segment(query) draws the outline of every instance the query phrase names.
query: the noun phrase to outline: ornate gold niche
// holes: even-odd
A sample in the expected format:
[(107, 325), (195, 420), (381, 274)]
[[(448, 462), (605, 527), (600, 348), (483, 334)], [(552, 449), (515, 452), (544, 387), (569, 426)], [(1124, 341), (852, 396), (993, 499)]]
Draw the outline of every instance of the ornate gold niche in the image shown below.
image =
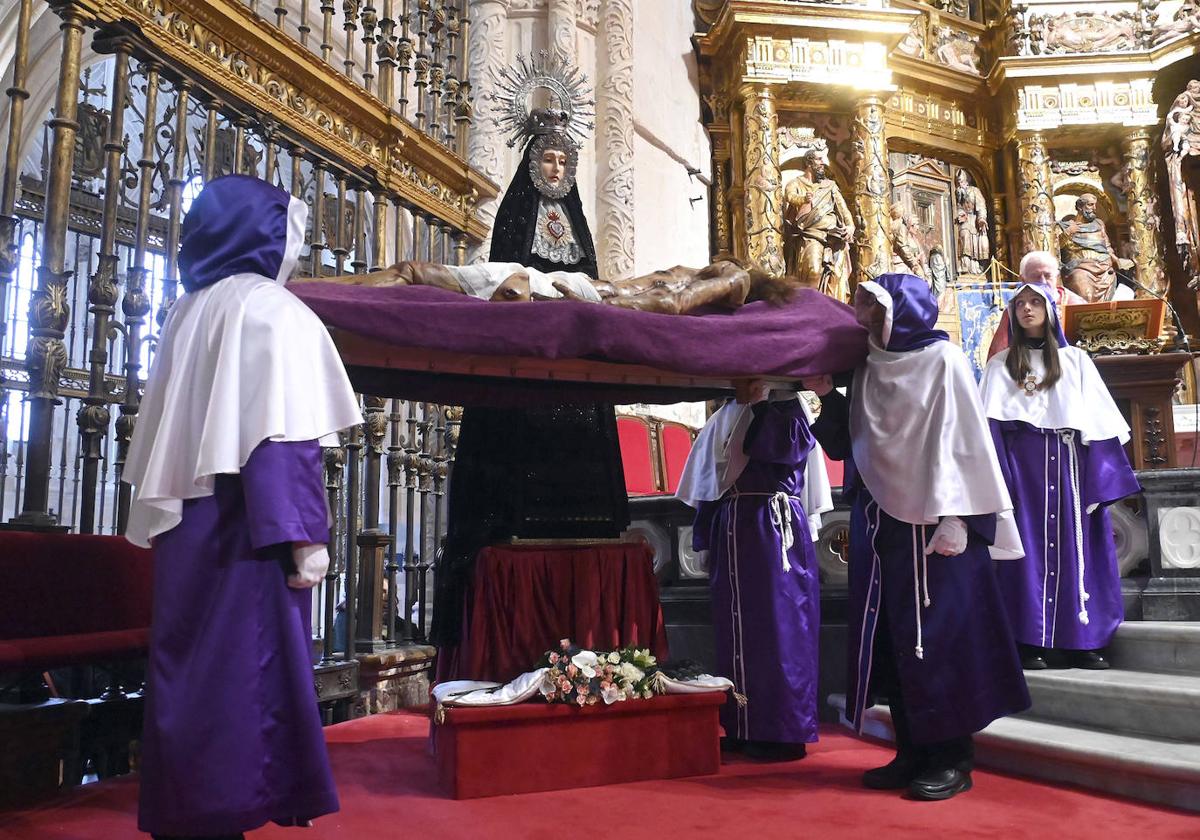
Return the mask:
[[(780, 194), (792, 175), (778, 140), (788, 132), (811, 130), (828, 144), (832, 170), (854, 215), (853, 283), (888, 269), (898, 249), (893, 204), (908, 212), (915, 206), (905, 184), (891, 184), (891, 154), (899, 152), (939, 161), (953, 173), (966, 170), (970, 214), (985, 221), (988, 245), (985, 265), (1002, 266), (999, 276), (1011, 276), (1024, 253), (1036, 249), (1058, 251), (1062, 208), (1055, 209), (1057, 167), (1086, 149), (1092, 158), (1109, 155), (1120, 173), (1107, 188), (1121, 209), (1106, 219), (1114, 245), (1121, 244), (1137, 281), (1156, 294), (1169, 289), (1163, 237), (1174, 237), (1165, 191), (1155, 183), (1166, 102), (1155, 102), (1154, 73), (1173, 64), (1195, 61), (1200, 76), (1200, 15), (1194, 2), (1161, 13), (1154, 3), (1139, 3), (1136, 13), (1115, 0), (1057, 6), (885, 0), (870, 4), (781, 0), (693, 0), (702, 31), (695, 40), (714, 160), (714, 247), (778, 270), (783, 231)], [(956, 185), (949, 196), (952, 221), (961, 215)], [(1200, 248), (1187, 251), (1195, 275)], [(772, 122), (778, 131), (773, 145), (765, 130)], [(955, 253), (940, 258), (956, 263)]]

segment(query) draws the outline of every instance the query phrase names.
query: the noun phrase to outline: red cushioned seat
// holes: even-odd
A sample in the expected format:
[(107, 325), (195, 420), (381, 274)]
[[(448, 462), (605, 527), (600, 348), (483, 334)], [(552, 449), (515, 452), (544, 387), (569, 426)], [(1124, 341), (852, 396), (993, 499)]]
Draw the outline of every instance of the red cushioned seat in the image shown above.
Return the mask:
[(8, 531), (0, 533), (0, 578), (5, 581), (5, 609), (0, 611), (0, 670), (44, 669), (60, 665), (138, 657), (147, 649), (151, 611), (152, 583), (152, 552), (134, 546), (121, 537)]
[(149, 628), (136, 629), (9, 640), (0, 640), (0, 671), (19, 670), (38, 670), (92, 662), (136, 658), (145, 654), (148, 648)]
[(679, 423), (665, 421), (662, 423), (661, 438), (664, 473), (667, 492), (673, 494), (677, 491), (680, 479), (693, 442), (691, 429)]
[(630, 496), (655, 494), (661, 492), (654, 467), (650, 425), (644, 418), (633, 416), (619, 416), (617, 420), (619, 442), (627, 492)]

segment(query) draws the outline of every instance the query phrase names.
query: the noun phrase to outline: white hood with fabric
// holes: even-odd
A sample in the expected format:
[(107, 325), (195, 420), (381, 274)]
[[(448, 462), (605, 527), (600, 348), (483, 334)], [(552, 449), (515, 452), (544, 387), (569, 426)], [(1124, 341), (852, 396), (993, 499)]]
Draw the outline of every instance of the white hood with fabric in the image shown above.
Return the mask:
[[(1029, 289), (1045, 298), (1049, 322), (1049, 334), (1058, 337), (1061, 377), (1052, 388), (1028, 391), (1012, 378), (1004, 365), (1012, 347), (995, 355), (987, 364), (980, 385), (984, 410), (988, 418), (1003, 421), (1021, 421), (1037, 428), (1053, 430), (1070, 429), (1080, 432), (1083, 444), (1116, 438), (1122, 445), (1130, 440), (1130, 427), (1121, 414), (1090, 356), (1079, 348), (1068, 345), (1060, 330), (1056, 307), (1046, 288), (1027, 283), (1018, 290)], [(1029, 353), (1030, 371), (1036, 382), (1041, 382), (1046, 374), (1040, 350)], [(1015, 294), (1007, 309), (1010, 325), (1019, 330), (1014, 309)]]
[(303, 242), (307, 208), (302, 200), (291, 198), (287, 210), (287, 242), (277, 276), (235, 274), (180, 297), (169, 312), (146, 385), (122, 480), (135, 487), (125, 537), (135, 545), (148, 546), (153, 538), (174, 528), (181, 521), (183, 501), (212, 495), (216, 475), (237, 473), (262, 441), (301, 441), (321, 439), (334, 444), (334, 433), (362, 422), (358, 403), (332, 340), (319, 318), (283, 286), (295, 268)]
[[(898, 313), (894, 295), (874, 280), (858, 285), (873, 294), (886, 310), (883, 347), (872, 338), (867, 359), (854, 373), (850, 415), (850, 425), (854, 463), (866, 487), (881, 509), (897, 520), (916, 525), (936, 525), (942, 517), (997, 514), (993, 557), (1008, 558), (1023, 557), (1023, 548), (1012, 517), (1012, 503), (997, 462), (997, 458), (972, 371), (962, 351), (947, 340), (931, 340), (913, 349), (886, 349), (890, 345), (903, 343), (905, 335), (932, 334), (936, 313), (909, 312), (910, 302)], [(930, 321), (924, 328), (903, 322), (922, 316)]]

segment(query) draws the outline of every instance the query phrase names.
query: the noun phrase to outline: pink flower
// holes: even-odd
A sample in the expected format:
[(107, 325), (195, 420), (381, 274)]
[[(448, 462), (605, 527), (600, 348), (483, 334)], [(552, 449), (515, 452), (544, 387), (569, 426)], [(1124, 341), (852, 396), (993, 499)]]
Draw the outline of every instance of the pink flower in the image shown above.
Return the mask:
[(582, 695), (586, 695), (589, 693), (590, 689), (589, 685), (585, 683), (578, 687), (578, 692)]
[(559, 655), (552, 651), (549, 655), (549, 663), (553, 665), (559, 661)]
[(569, 664), (566, 669), (568, 677), (573, 678), (578, 674), (579, 670), (574, 664)]

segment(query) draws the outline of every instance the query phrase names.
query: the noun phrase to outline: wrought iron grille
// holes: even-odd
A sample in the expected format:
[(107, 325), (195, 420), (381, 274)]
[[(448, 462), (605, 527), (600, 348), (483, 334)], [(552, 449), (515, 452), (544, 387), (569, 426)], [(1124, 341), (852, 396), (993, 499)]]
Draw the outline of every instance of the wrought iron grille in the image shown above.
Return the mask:
[[(310, 276), (372, 270), (403, 258), (462, 263), (467, 245), (487, 233), (474, 213), (475, 202), (494, 196), (497, 188), (462, 161), (472, 104), (465, 58), (466, 0), (382, 0), (378, 3), (244, 2), (237, 0), (19, 0), (15, 50), (8, 72), (6, 146), (0, 214), (0, 518), (23, 528), (66, 527), (84, 533), (121, 534), (131, 500), (121, 472), (161, 325), (178, 294), (176, 260), (182, 217), (206, 180), (235, 171), (268, 180), (306, 201), (311, 211), (301, 269)], [(367, 397), (364, 424), (325, 456), (327, 484), (336, 520), (330, 574), (316, 594), (315, 629), (322, 634), (326, 662), (382, 642), (419, 641), (425, 637), (433, 560), (444, 524), (445, 488), (456, 437), (456, 412), (446, 407)], [(31, 34), (58, 29), (52, 65), (31, 51)], [(369, 545), (372, 534), (386, 555), (381, 574), (369, 570)], [(50, 101), (47, 111), (33, 114), (26, 105)], [(345, 641), (333, 632), (344, 614)]]

